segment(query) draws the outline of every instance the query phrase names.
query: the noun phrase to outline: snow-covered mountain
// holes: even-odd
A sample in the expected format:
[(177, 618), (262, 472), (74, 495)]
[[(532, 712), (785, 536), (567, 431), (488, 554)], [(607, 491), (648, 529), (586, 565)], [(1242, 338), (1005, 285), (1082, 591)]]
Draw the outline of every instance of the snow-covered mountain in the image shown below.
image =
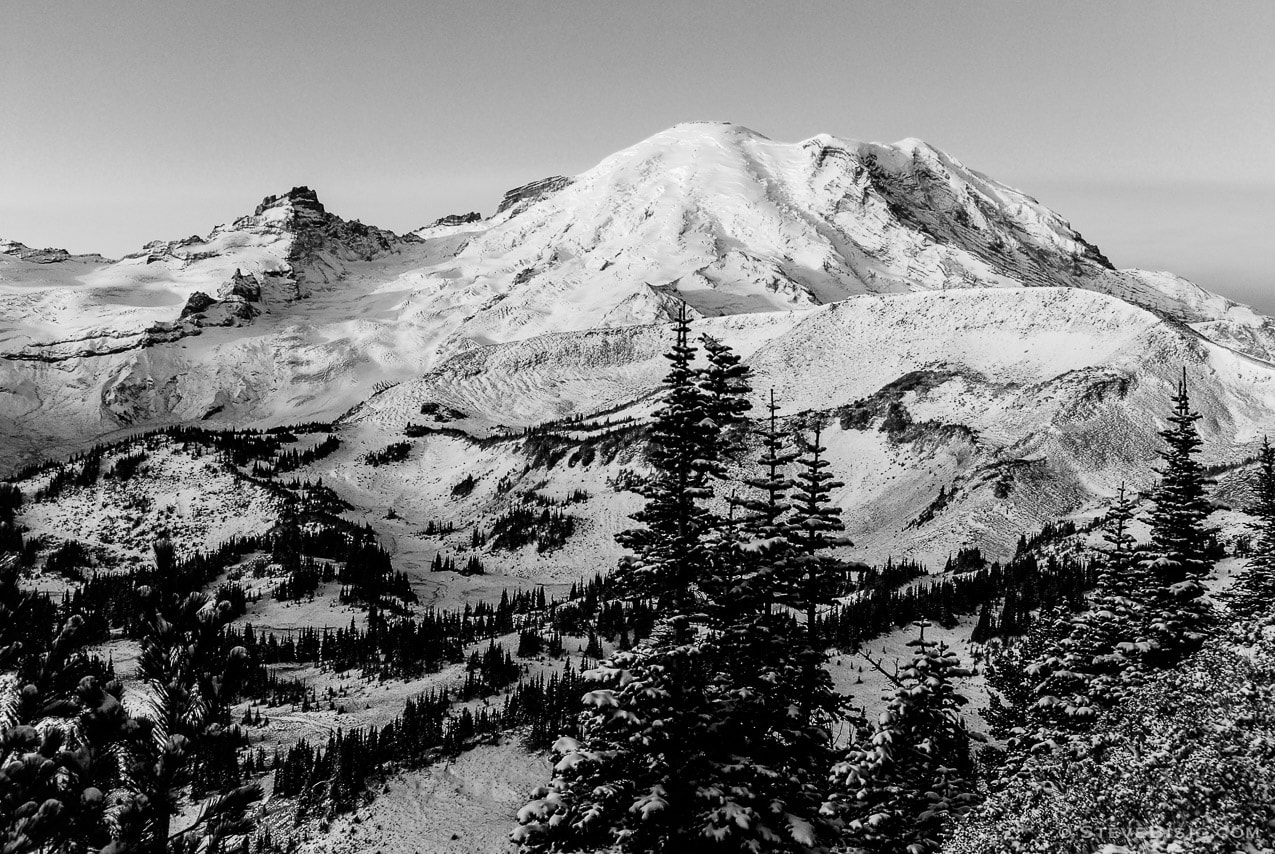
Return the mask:
[[(1212, 458), (1241, 457), (1275, 410), (1275, 326), (1270, 319), (1171, 274), (1117, 269), (1059, 215), (920, 141), (864, 143), (823, 135), (798, 143), (777, 143), (735, 124), (693, 123), (671, 128), (612, 156), (580, 176), (546, 178), (509, 191), (492, 216), (456, 215), (401, 236), (332, 215), (306, 187), (266, 199), (251, 213), (204, 236), (151, 244), (119, 261), (0, 243), (0, 436), (16, 460), (74, 449), (121, 430), (173, 423), (262, 425), (338, 417), (360, 453), (392, 442), (433, 403), (458, 413), (454, 426), (478, 436), (603, 409), (643, 415), (662, 372), (666, 329), (655, 324), (684, 301), (708, 330), (750, 357), (759, 389), (776, 387), (787, 411), (826, 410), (839, 426), (828, 438), (848, 485), (840, 498), (856, 521), (855, 537), (879, 552), (910, 543), (933, 552), (967, 541), (1002, 547), (1027, 526), (1090, 507), (1130, 472), (1148, 472), (1170, 382), (1185, 364), (1193, 381)], [(406, 463), (368, 473), (351, 451), (326, 460), (321, 469), (359, 505), (399, 513), (480, 512), (483, 489), (458, 506), (446, 492), (463, 466), (488, 465), (494, 482), (526, 461), (510, 442), (466, 453), (463, 438), (438, 434), (412, 440), (423, 449)], [(594, 490), (617, 464), (548, 475)], [(592, 544), (601, 550), (623, 514), (618, 507), (604, 510)], [(414, 473), (421, 459), (435, 467), (428, 489)]]

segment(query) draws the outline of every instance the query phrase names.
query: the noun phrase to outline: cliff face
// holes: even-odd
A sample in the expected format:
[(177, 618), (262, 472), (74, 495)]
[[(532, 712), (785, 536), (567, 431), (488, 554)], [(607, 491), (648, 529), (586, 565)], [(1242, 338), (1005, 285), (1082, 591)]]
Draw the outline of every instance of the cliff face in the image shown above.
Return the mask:
[(236, 226), (250, 228), (259, 222), (275, 223), (293, 237), (286, 258), (297, 286), (296, 299), (308, 295), (310, 288), (317, 288), (337, 280), (345, 273), (344, 262), (371, 261), (394, 250), (402, 240), (392, 232), (363, 224), (357, 220), (347, 221), (327, 212), (314, 191), (302, 185), (281, 196), (268, 196), (256, 209), (253, 216), (237, 222)]
[(497, 215), (511, 210), (516, 213), (566, 187), (572, 183), (572, 179), (561, 176), (553, 176), (535, 181), (510, 190), (505, 193), (497, 209)]

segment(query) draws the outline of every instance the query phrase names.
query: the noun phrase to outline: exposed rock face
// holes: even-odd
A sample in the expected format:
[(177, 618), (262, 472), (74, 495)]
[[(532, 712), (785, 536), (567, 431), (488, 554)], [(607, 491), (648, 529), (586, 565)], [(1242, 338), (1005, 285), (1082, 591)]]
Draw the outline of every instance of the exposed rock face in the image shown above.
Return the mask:
[(248, 302), (258, 302), (261, 298), (261, 284), (255, 276), (246, 276), (237, 268), (231, 279), (223, 289), (226, 296), (234, 296)]
[(25, 261), (37, 263), (55, 263), (71, 258), (70, 253), (63, 249), (54, 248), (34, 249), (19, 242), (0, 239), (0, 253), (10, 255)]
[(337, 281), (345, 272), (342, 261), (367, 261), (395, 250), (402, 240), (392, 232), (366, 225), (356, 220), (347, 221), (327, 212), (314, 191), (303, 186), (294, 188), (284, 195), (266, 197), (251, 217), (245, 217), (235, 223), (235, 228), (278, 227), (292, 238), (286, 257), (292, 293), (283, 295), (289, 299), (305, 298), (315, 288)]
[(257, 312), (252, 305), (240, 296), (231, 296), (210, 307), (205, 313), (202, 325), (234, 326), (249, 321), (256, 316)]
[(223, 299), (218, 300), (200, 291), (196, 291), (189, 297), (176, 322), (159, 322), (150, 327), (138, 343), (139, 347), (159, 343), (171, 343), (189, 335), (198, 335), (201, 328), (213, 326), (225, 327), (239, 325), (250, 321), (259, 313), (244, 296), (233, 291)]
[(435, 221), (428, 226), (429, 228), (438, 227), (446, 227), (471, 224), (482, 221), (482, 215), (476, 211), (463, 214), (452, 214), (444, 216)]
[(107, 260), (98, 254), (74, 255), (65, 249), (57, 248), (51, 248), (35, 249), (17, 241), (0, 238), (0, 254), (7, 255), (29, 263), (48, 264), (54, 264), (74, 259), (87, 260)]
[(538, 201), (563, 189), (572, 183), (572, 179), (564, 176), (554, 176), (534, 181), (506, 192), (497, 210), (497, 215), (513, 208), (515, 214)]
[(273, 208), (279, 208), (287, 211), (289, 226), (296, 227), (306, 221), (322, 223), (327, 217), (325, 208), (318, 198), (316, 192), (305, 186), (293, 187), (289, 192), (281, 195), (268, 195), (254, 210), (254, 216), (260, 217)]
[(200, 291), (195, 291), (188, 299), (179, 316), (181, 318), (185, 318), (202, 312), (217, 302), (212, 297)]

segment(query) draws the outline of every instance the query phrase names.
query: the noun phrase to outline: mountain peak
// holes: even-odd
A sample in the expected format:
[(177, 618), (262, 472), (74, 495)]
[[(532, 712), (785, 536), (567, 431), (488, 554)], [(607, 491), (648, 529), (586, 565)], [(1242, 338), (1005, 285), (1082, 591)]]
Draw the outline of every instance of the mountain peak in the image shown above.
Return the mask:
[(324, 206), (320, 201), (315, 191), (306, 186), (298, 186), (281, 195), (267, 195), (256, 208), (253, 215), (257, 217), (282, 220), (287, 227), (307, 223), (320, 223), (326, 220), (329, 216)]
[(727, 121), (713, 120), (695, 120), (677, 123), (662, 133), (669, 134), (689, 135), (717, 137), (726, 136), (741, 136), (768, 139), (765, 135), (743, 125)]

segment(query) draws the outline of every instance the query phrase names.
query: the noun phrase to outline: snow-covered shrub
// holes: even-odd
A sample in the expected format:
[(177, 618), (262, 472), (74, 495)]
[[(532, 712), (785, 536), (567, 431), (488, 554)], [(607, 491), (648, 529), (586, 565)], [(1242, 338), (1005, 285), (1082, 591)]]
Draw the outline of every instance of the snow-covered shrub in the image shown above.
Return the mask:
[(1180, 668), (1158, 672), (1100, 720), (1091, 735), (1088, 754), (1078, 760), (1055, 754), (1029, 758), (1017, 779), (985, 801), (954, 828), (944, 849), (949, 854), (995, 854), (999, 852), (1193, 852), (1275, 852), (1275, 645), (1268, 638), (1248, 647), (1218, 638), (1184, 661)]

